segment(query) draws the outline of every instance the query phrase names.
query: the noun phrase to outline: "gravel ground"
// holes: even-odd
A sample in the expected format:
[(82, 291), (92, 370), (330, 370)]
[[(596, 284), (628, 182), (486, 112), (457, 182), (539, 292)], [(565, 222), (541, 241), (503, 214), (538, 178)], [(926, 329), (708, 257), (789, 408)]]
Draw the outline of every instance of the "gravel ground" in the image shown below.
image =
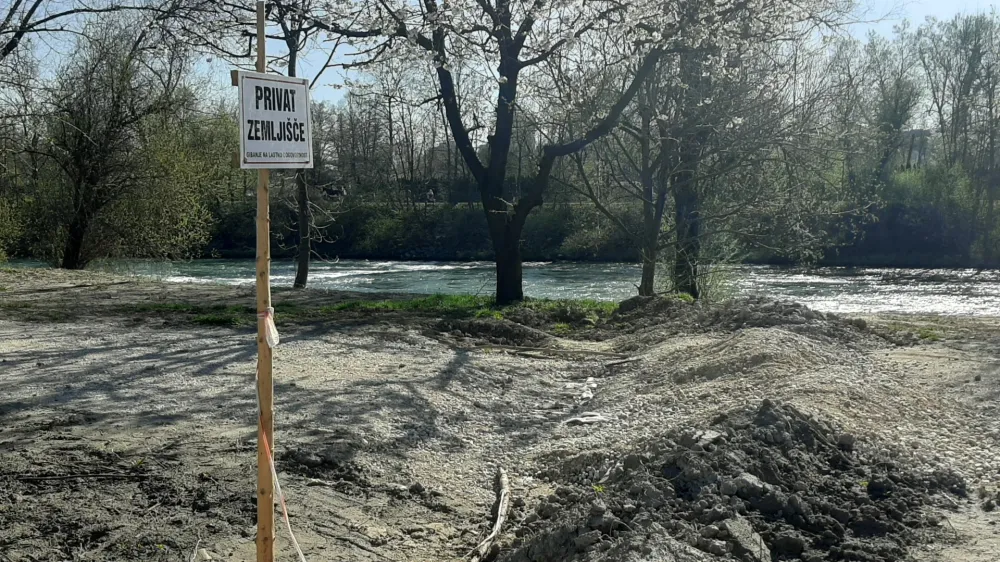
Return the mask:
[[(1000, 550), (1000, 514), (988, 510), (1000, 483), (1000, 319), (874, 318), (848, 321), (761, 300), (721, 309), (674, 303), (631, 303), (635, 308), (569, 340), (505, 321), (449, 322), (393, 315), (351, 316), (283, 328), (275, 355), (277, 464), (295, 532), (308, 560), (463, 560), (490, 529), (496, 468), (508, 471), (515, 505), (496, 554), (506, 560), (754, 560), (737, 537), (748, 528), (775, 560), (920, 560), (993, 561)], [(255, 508), (254, 337), (252, 331), (194, 326), (167, 315), (121, 313), (129, 304), (153, 302), (253, 302), (248, 288), (162, 284), (83, 273), (0, 271), (0, 369), (6, 389), (0, 396), (0, 561), (59, 560), (188, 560), (196, 545), (214, 560), (253, 560)], [(310, 291), (276, 294), (275, 302), (328, 303), (355, 296)], [(726, 494), (744, 473), (762, 481), (755, 493)], [(834, 541), (814, 525), (847, 510)], [(295, 560), (283, 528), (277, 536), (279, 560)], [(791, 512), (786, 503), (798, 492), (810, 507), (808, 514)], [(771, 427), (814, 427), (819, 445), (800, 432)], [(780, 514), (761, 502), (769, 494), (785, 502)], [(896, 495), (888, 499), (871, 482), (891, 482)], [(844, 492), (819, 487), (826, 480), (844, 483)], [(686, 461), (692, 453), (709, 459), (704, 466)], [(779, 459), (769, 474), (759, 458)], [(705, 430), (727, 437), (705, 441)], [(856, 512), (837, 506), (857, 500)], [(795, 487), (809, 482), (810, 495)]]

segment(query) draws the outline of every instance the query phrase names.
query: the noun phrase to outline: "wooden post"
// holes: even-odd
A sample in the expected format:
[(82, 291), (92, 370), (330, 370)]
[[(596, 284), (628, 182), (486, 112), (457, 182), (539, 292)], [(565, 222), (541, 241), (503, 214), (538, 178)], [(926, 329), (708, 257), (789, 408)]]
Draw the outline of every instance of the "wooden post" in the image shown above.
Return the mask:
[[(273, 406), (272, 351), (266, 340), (266, 320), (264, 313), (272, 306), (269, 281), (270, 256), (269, 233), (269, 170), (261, 168), (258, 172), (256, 232), (256, 279), (258, 366), (258, 394), (260, 402), (260, 414), (258, 430), (257, 481), (257, 562), (274, 562), (274, 487), (268, 454), (269, 449), (273, 455), (275, 444), (273, 434)], [(262, 73), (266, 72), (265, 2), (260, 0), (256, 3), (257, 45), (256, 71)]]

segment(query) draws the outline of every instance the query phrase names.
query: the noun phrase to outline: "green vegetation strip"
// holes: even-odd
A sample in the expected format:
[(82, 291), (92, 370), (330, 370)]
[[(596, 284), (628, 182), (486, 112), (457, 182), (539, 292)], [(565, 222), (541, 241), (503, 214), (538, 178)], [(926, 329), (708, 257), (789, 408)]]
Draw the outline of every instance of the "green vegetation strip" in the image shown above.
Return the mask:
[(942, 338), (935, 329), (928, 327), (923, 327), (918, 330), (917, 335), (921, 340), (930, 341), (938, 341)]
[(125, 312), (140, 314), (146, 313), (169, 314), (179, 314), (192, 315), (191, 322), (201, 325), (236, 327), (250, 326), (254, 324), (255, 309), (247, 306), (227, 305), (196, 305), (184, 303), (148, 303), (134, 305), (127, 308)]
[[(376, 300), (351, 300), (326, 306), (310, 306), (297, 303), (275, 304), (275, 321), (279, 325), (334, 318), (344, 314), (359, 314), (406, 313), (427, 316), (455, 318), (492, 318), (500, 320), (512, 315), (534, 313), (558, 318), (554, 329), (561, 333), (569, 333), (571, 325), (562, 319), (569, 317), (595, 322), (612, 314), (617, 308), (617, 303), (588, 300), (527, 300), (519, 304), (503, 307), (496, 307), (491, 297), (463, 295), (433, 295), (424, 297)], [(186, 303), (147, 303), (128, 306), (118, 311), (128, 314), (182, 315), (195, 324), (217, 326), (240, 327), (253, 325), (255, 309), (248, 306), (218, 305), (201, 305)]]
[(430, 296), (407, 299), (367, 300), (354, 300), (320, 308), (322, 312), (341, 311), (394, 311), (423, 312), (436, 314), (449, 313), (460, 313), (465, 314), (491, 307), (493, 303), (493, 299), (489, 297), (466, 295), (434, 295)]

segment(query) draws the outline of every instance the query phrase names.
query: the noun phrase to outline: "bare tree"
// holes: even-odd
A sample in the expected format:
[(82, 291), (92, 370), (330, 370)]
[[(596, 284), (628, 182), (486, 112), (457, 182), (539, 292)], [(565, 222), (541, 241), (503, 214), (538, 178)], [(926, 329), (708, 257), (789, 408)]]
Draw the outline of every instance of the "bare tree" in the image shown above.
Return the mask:
[(62, 268), (81, 269), (98, 254), (94, 236), (93, 226), (105, 210), (126, 198), (151, 179), (147, 176), (148, 168), (137, 165), (141, 147), (144, 123), (151, 117), (173, 111), (184, 98), (178, 94), (186, 62), (182, 49), (175, 45), (163, 45), (153, 26), (136, 32), (138, 21), (104, 23), (99, 31), (80, 39), (77, 54), (67, 61), (53, 92), (47, 113), (49, 145), (36, 150), (56, 164), (64, 176), (56, 185), (56, 204), (62, 209), (57, 226), (65, 231), (64, 244), (60, 252)]

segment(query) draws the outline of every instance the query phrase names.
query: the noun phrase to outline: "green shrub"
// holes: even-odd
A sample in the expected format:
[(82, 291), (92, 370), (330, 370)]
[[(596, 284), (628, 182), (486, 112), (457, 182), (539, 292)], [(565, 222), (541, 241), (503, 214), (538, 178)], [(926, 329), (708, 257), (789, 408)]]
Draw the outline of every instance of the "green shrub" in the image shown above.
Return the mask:
[(918, 334), (919, 339), (932, 342), (939, 341), (941, 338), (937, 332), (933, 329), (929, 327), (923, 327), (918, 330)]
[(572, 327), (568, 323), (560, 322), (553, 325), (552, 331), (554, 335), (563, 336), (570, 334), (572, 331)]
[(474, 314), (474, 318), (492, 318), (498, 320), (504, 320), (504, 315), (502, 311), (489, 309), (484, 308), (477, 310)]

